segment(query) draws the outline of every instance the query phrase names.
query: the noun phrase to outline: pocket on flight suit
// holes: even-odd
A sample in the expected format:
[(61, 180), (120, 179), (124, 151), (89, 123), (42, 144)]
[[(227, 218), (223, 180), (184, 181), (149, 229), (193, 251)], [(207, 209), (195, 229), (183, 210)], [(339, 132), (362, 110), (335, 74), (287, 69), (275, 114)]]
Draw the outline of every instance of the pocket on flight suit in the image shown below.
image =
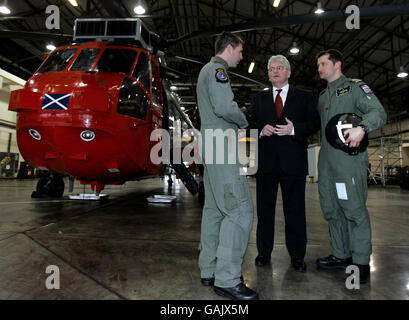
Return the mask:
[(361, 200), (360, 193), (361, 193), (358, 187), (358, 180), (354, 177), (350, 177), (346, 178), (335, 178), (335, 190), (337, 198), (338, 203), (342, 209), (347, 219), (359, 222), (362, 218), (363, 205)]
[(232, 210), (237, 208), (238, 206), (238, 201), (236, 196), (235, 196), (232, 183), (228, 183), (230, 184), (225, 184), (223, 185), (224, 189), (224, 196), (225, 208), (228, 210)]
[(332, 188), (332, 183), (327, 179), (323, 176), (322, 175), (319, 179), (318, 185), (320, 204), (321, 208), (324, 218), (328, 221), (332, 219), (336, 219), (337, 217), (337, 210), (334, 204), (335, 201)]

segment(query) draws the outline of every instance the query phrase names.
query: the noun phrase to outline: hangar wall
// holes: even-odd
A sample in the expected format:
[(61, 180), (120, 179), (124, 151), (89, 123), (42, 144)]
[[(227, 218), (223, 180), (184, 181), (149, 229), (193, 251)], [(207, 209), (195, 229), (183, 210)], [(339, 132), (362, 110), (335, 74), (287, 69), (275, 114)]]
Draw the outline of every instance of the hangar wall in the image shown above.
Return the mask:
[[(19, 163), (24, 160), (19, 152), (17, 144), (15, 127), (17, 114), (14, 112), (8, 111), (9, 100), (11, 91), (23, 88), (25, 81), (1, 69), (0, 70), (0, 165), (0, 177), (9, 176), (11, 175), (6, 174), (9, 164), (6, 158), (9, 154), (7, 153), (18, 154)], [(16, 169), (18, 169), (18, 165), (16, 165)]]

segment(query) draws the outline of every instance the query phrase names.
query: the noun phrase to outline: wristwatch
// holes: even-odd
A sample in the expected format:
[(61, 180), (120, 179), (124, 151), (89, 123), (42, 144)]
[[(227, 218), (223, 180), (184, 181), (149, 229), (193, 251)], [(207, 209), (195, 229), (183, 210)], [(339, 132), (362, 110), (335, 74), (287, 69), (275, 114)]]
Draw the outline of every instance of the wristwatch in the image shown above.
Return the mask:
[(360, 127), (364, 130), (365, 134), (368, 134), (369, 132), (369, 130), (367, 126), (360, 124), (359, 127)]

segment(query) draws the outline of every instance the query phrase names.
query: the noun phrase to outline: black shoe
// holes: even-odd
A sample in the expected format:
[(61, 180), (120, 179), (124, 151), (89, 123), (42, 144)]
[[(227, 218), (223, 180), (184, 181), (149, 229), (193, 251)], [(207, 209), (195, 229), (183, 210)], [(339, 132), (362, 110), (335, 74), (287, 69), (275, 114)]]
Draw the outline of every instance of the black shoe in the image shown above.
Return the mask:
[(214, 286), (215, 278), (213, 277), (209, 278), (201, 278), (201, 284), (204, 286)]
[(347, 258), (343, 259), (338, 258), (333, 255), (329, 255), (328, 257), (322, 258), (317, 259), (316, 262), (318, 268), (327, 269), (345, 269), (348, 265), (352, 264), (352, 257)]
[(256, 267), (257, 266), (263, 266), (269, 263), (270, 263), (271, 259), (271, 257), (269, 256), (262, 255), (258, 255), (255, 260)]
[[(215, 277), (210, 277), (212, 278), (201, 278), (201, 284), (204, 286), (214, 286), (215, 281)], [(244, 282), (244, 279), (242, 275), (240, 278), (241, 282)]]
[(368, 282), (370, 278), (370, 268), (369, 264), (367, 265), (354, 264), (359, 267), (359, 274), (360, 284), (364, 284)]
[(293, 267), (296, 271), (305, 273), (307, 270), (307, 266), (303, 259), (291, 259), (291, 263)]
[(221, 296), (227, 297), (233, 300), (258, 300), (258, 294), (253, 290), (247, 287), (242, 283), (240, 283), (234, 287), (229, 288), (225, 288), (214, 286), (214, 289), (215, 293)]

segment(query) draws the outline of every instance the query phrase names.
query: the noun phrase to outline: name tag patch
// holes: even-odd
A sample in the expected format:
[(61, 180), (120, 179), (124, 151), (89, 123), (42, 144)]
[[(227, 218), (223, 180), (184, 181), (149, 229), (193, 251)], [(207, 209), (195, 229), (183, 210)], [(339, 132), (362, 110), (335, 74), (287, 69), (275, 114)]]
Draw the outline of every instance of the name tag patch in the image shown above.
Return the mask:
[(365, 84), (363, 84), (359, 86), (364, 93), (367, 94), (372, 94), (373, 92), (369, 86)]
[(220, 82), (225, 83), (229, 81), (228, 77), (224, 70), (222, 68), (218, 68), (217, 70), (216, 68), (216, 72), (215, 76), (217, 81)]
[(352, 87), (348, 86), (344, 88), (338, 88), (336, 92), (337, 97), (338, 96), (342, 96), (350, 92), (351, 90), (351, 88)]

